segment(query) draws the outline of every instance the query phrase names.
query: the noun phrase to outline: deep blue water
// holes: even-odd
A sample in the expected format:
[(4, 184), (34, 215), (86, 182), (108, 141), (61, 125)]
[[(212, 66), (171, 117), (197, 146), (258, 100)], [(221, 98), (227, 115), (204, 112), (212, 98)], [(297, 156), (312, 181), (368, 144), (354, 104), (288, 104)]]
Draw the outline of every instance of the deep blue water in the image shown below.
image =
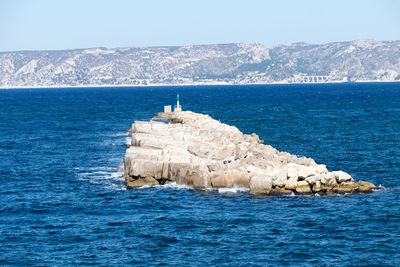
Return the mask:
[[(254, 266), (277, 265), (343, 265), (356, 266), (375, 265), (400, 266), (400, 83), (360, 84), (177, 87), (149, 88), (113, 88), (0, 90), (0, 265), (14, 264), (55, 265), (95, 264), (106, 265), (212, 265), (225, 266), (248, 265)], [(256, 197), (244, 192), (222, 194), (177, 187), (124, 190), (123, 180), (116, 168), (124, 156), (128, 130), (133, 121), (150, 119), (166, 104), (173, 104), (178, 91), (184, 108), (208, 114), (221, 121), (236, 126), (245, 133), (256, 133), (269, 144), (280, 150), (314, 158), (317, 162), (326, 164), (329, 170), (343, 169), (357, 179), (364, 179), (386, 188), (368, 195), (351, 195), (331, 197)]]

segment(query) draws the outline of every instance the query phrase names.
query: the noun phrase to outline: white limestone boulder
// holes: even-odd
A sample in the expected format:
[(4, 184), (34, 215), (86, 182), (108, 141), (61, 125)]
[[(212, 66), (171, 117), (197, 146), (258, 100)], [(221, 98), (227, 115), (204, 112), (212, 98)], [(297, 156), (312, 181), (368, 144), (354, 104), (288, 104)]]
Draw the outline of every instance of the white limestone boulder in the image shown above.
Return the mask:
[(256, 175), (250, 178), (250, 193), (255, 194), (269, 194), (272, 190), (272, 184), (273, 178), (272, 176), (264, 175)]
[(342, 171), (329, 172), (325, 165), (316, 163), (312, 158), (299, 157), (286, 152), (281, 152), (269, 145), (264, 145), (257, 134), (246, 135), (241, 132), (235, 127), (224, 124), (206, 115), (186, 111), (176, 112), (159, 113), (156, 118), (166, 122), (154, 121), (135, 121), (130, 132), (132, 136), (131, 145), (127, 148), (124, 160), (125, 182), (128, 188), (135, 188), (146, 184), (151, 185), (174, 182), (200, 188), (244, 187), (249, 188), (251, 193), (270, 194), (287, 194), (291, 192), (301, 194), (330, 194), (344, 192), (371, 192), (375, 186), (367, 182), (355, 183), (353, 178), (348, 174)]

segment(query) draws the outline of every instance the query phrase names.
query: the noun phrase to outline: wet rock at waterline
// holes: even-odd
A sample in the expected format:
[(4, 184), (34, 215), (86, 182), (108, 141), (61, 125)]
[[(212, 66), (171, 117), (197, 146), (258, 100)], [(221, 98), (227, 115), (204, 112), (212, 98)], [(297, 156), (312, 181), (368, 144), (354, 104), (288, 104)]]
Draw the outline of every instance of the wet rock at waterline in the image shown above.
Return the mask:
[(130, 131), (133, 137), (124, 157), (125, 183), (128, 189), (137, 188), (146, 185), (155, 185), (172, 183), (183, 184), (197, 188), (225, 188), (240, 187), (249, 188), (251, 194), (285, 195), (289, 194), (312, 195), (358, 193), (368, 193), (377, 187), (373, 184), (361, 180), (357, 182), (348, 174), (342, 171), (328, 171), (325, 165), (316, 163), (313, 159), (302, 157), (279, 151), (272, 147), (263, 143), (256, 134), (247, 135), (239, 131), (236, 127), (221, 123), (209, 116), (188, 111), (159, 113), (152, 121), (135, 121)]

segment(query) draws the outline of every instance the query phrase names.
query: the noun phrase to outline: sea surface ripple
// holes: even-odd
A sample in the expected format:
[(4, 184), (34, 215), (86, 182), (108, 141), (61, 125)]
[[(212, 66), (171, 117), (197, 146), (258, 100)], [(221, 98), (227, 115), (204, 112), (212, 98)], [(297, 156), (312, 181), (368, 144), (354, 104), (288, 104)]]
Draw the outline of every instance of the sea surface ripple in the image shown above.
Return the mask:
[[(343, 266), (400, 266), (400, 83), (344, 84), (223, 86), (120, 88), (20, 89), (0, 90), (0, 265), (38, 265), (42, 266), (77, 265), (120, 265), (259, 266), (271, 265), (312, 266), (316, 265)], [(244, 133), (257, 133), (265, 142), (282, 151), (314, 158), (316, 162), (326, 164), (329, 170), (343, 169), (357, 179), (370, 181), (386, 189), (367, 195), (355, 195), (312, 197), (256, 197), (243, 190), (198, 191), (184, 186), (152, 187), (125, 191), (122, 174), (116, 170), (123, 158), (128, 138), (127, 132), (133, 121), (150, 119), (166, 104), (173, 104), (178, 92), (184, 109), (208, 114), (222, 122), (237, 126)]]

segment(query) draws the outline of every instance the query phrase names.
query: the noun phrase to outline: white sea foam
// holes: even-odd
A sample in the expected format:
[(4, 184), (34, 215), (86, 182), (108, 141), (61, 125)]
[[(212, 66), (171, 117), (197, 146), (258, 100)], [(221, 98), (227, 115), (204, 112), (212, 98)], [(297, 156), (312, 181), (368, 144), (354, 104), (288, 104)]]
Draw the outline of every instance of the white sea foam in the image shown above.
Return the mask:
[(97, 136), (108, 137), (119, 137), (128, 136), (128, 131), (124, 132), (122, 132), (112, 133), (108, 132), (98, 133)]
[(107, 135), (108, 136), (114, 136), (118, 137), (123, 136), (127, 136), (128, 134), (128, 132), (118, 132), (120, 133), (116, 133)]
[(105, 188), (108, 189), (119, 191), (123, 191), (127, 190), (125, 186), (121, 186), (120, 184), (109, 184), (111, 185), (106, 185)]
[(101, 185), (105, 188), (115, 190), (124, 190), (126, 189), (123, 182), (124, 180), (123, 176), (123, 172), (118, 172), (115, 167), (110, 167), (101, 166), (97, 167), (78, 167), (81, 172), (77, 173), (78, 180), (87, 181), (92, 184)]
[(232, 188), (218, 188), (218, 193), (222, 194), (231, 193), (235, 193), (248, 192), (249, 190), (249, 188), (234, 187)]
[(116, 168), (114, 167), (109, 167), (102, 166), (98, 167), (88, 167), (84, 169), (93, 170), (113, 170)]
[(145, 189), (153, 187), (153, 186), (148, 185), (144, 185), (144, 186), (139, 187), (136, 189)]
[(235, 186), (232, 188), (209, 188), (203, 189), (204, 191), (213, 192), (217, 192), (221, 194), (238, 193), (245, 192), (249, 192), (249, 188), (246, 188)]
[(163, 185), (158, 185), (157, 187), (161, 188), (165, 188), (180, 189), (192, 189), (194, 188), (186, 185), (180, 184), (178, 184), (175, 182), (172, 183)]
[[(118, 167), (121, 162), (121, 155), (116, 155), (115, 153), (102, 158), (102, 162), (107, 162), (99, 164), (99, 159), (95, 159), (91, 160), (91, 164), (98, 164), (104, 166), (80, 166), (73, 168), (75, 171), (78, 180), (82, 180), (87, 181), (92, 184), (101, 185), (105, 188), (115, 190), (126, 190), (124, 183), (124, 179), (123, 172), (118, 172)], [(103, 136), (102, 140), (98, 143), (101, 146), (113, 146), (122, 145), (126, 143), (130, 143), (131, 136), (128, 136), (128, 131), (121, 131), (119, 132), (107, 132), (99, 133), (100, 136)]]
[(131, 139), (132, 141), (131, 137), (126, 137), (125, 139), (125, 143), (126, 145), (130, 145), (131, 143)]
[(169, 189), (182, 190), (190, 190), (194, 188), (186, 185), (178, 184), (175, 182), (173, 182), (173, 183), (161, 185), (155, 185), (151, 186), (149, 185), (145, 185), (141, 187), (137, 188), (140, 189), (142, 189), (153, 188), (161, 190)]
[(106, 175), (110, 174), (110, 172), (104, 171), (92, 171), (94, 172), (86, 173), (84, 174), (97, 175)]

